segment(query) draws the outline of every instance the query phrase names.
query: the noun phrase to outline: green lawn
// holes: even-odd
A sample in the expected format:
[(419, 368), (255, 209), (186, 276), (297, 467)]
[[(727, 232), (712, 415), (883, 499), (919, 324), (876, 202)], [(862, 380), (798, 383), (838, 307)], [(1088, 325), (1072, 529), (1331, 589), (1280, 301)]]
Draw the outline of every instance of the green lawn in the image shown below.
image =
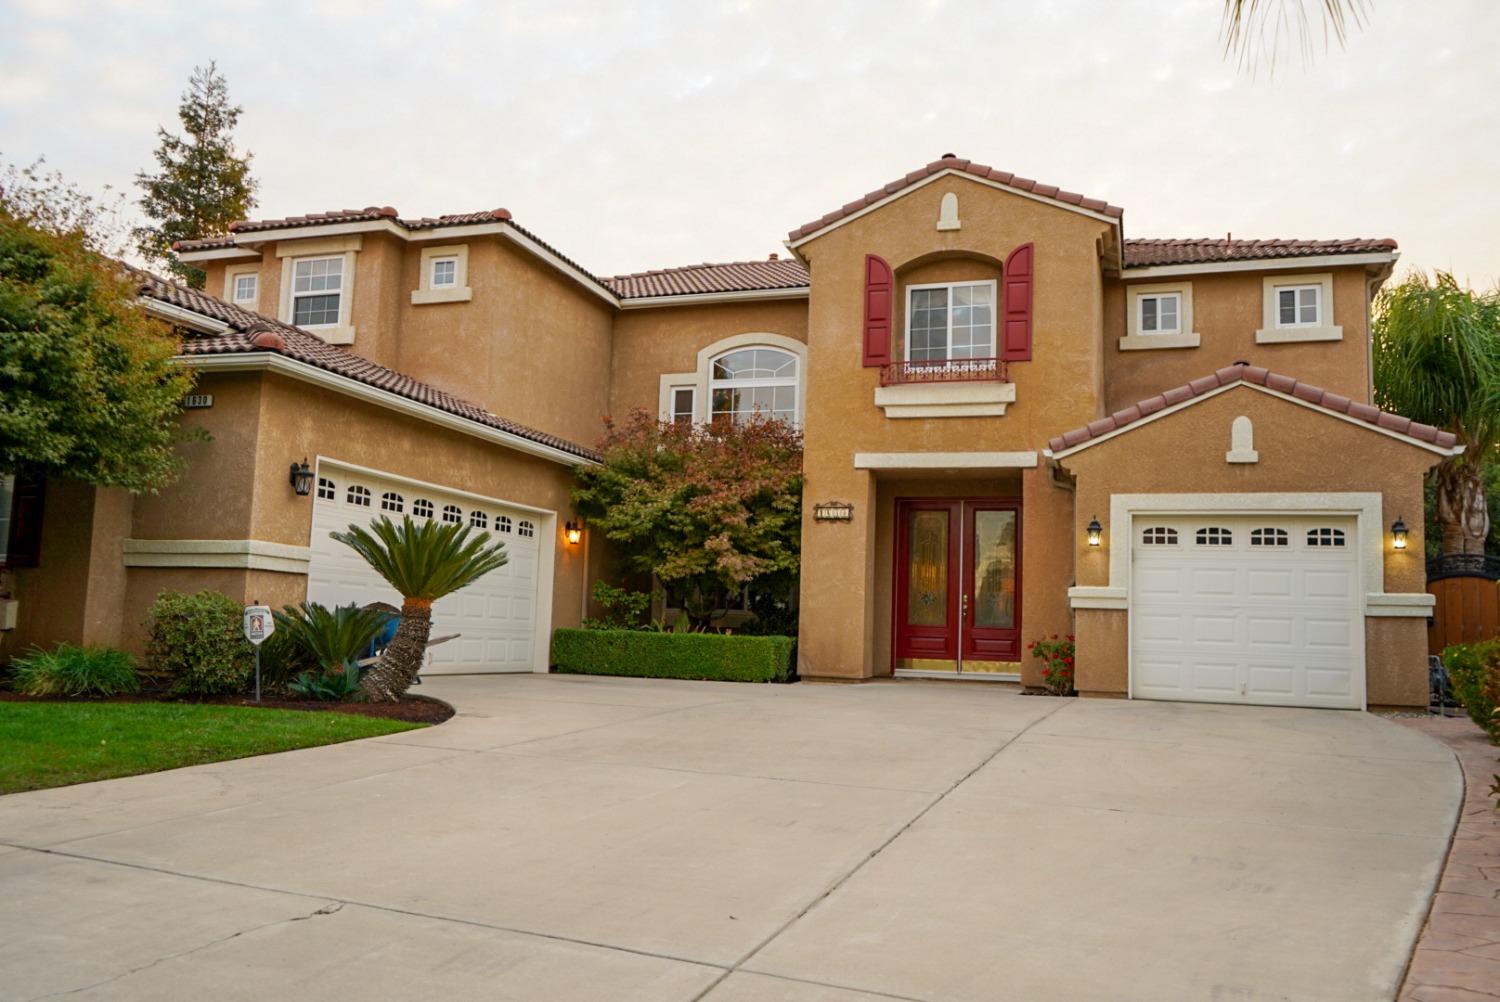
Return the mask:
[(263, 709), (231, 706), (164, 703), (0, 702), (0, 794), (74, 784), (320, 745), (409, 730), (422, 725), (345, 713)]

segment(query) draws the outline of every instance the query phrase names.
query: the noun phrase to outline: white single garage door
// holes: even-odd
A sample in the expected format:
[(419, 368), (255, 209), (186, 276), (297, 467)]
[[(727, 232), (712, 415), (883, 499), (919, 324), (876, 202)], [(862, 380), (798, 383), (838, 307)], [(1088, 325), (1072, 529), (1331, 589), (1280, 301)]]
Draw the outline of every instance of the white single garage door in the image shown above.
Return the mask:
[(328, 606), (384, 602), (399, 607), (402, 598), (349, 547), (330, 538), (331, 531), (345, 531), (350, 524), (368, 524), (384, 514), (399, 522), (403, 515), (462, 522), (487, 531), (505, 543), (509, 563), (462, 590), (434, 603), (432, 637), (459, 634), (458, 638), (429, 649), (428, 673), (532, 672), (537, 634), (540, 520), (535, 513), (391, 478), (346, 471), (327, 464), (320, 466), (314, 500), (308, 599)]
[(1363, 705), (1363, 617), (1356, 524), (1353, 518), (1265, 516), (1137, 516), (1133, 518), (1132, 563), (1130, 591), (1131, 693), (1140, 698), (1358, 709)]

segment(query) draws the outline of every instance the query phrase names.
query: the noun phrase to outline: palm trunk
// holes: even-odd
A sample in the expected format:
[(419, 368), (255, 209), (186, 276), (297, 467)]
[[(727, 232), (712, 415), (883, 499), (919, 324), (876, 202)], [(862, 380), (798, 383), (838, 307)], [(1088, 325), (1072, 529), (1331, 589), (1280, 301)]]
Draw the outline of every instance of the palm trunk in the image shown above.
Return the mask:
[(397, 631), (381, 659), (367, 671), (361, 682), (361, 692), (369, 701), (396, 701), (405, 693), (415, 680), (421, 668), (431, 630), (431, 602), (425, 599), (404, 598)]
[(1490, 525), (1483, 479), (1477, 466), (1459, 458), (1444, 461), (1435, 471), (1437, 487), (1437, 517), (1440, 529), (1443, 555), (1458, 554), (1483, 554)]

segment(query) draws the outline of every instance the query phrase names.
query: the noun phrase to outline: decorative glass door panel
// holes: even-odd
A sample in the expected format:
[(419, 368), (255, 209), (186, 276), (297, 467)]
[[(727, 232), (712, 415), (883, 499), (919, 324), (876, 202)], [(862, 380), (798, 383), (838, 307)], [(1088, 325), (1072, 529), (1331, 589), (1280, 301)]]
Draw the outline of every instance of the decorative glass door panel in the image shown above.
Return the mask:
[(915, 499), (897, 501), (894, 652), (896, 668), (958, 673), (962, 672), (1015, 673), (1019, 659), (1020, 534), (1019, 502), (996, 499)]

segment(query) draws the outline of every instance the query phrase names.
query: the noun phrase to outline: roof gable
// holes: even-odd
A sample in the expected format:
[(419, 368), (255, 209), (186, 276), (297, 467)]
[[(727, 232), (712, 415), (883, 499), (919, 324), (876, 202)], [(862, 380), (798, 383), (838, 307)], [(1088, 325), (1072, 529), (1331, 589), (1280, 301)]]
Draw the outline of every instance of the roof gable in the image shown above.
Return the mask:
[(1369, 427), (1369, 429), (1443, 455), (1454, 455), (1463, 451), (1454, 434), (1403, 417), (1259, 367), (1237, 363), (1147, 399), (1050, 440), (1047, 455), (1060, 460), (1140, 426), (1160, 419), (1240, 384), (1324, 412), (1333, 417)]
[(1124, 211), (1104, 201), (1025, 178), (950, 154), (940, 158), (793, 230), (788, 235), (787, 244), (793, 248), (853, 219), (910, 191), (946, 175), (964, 176), (1017, 194), (1047, 202), (1119, 225)]

